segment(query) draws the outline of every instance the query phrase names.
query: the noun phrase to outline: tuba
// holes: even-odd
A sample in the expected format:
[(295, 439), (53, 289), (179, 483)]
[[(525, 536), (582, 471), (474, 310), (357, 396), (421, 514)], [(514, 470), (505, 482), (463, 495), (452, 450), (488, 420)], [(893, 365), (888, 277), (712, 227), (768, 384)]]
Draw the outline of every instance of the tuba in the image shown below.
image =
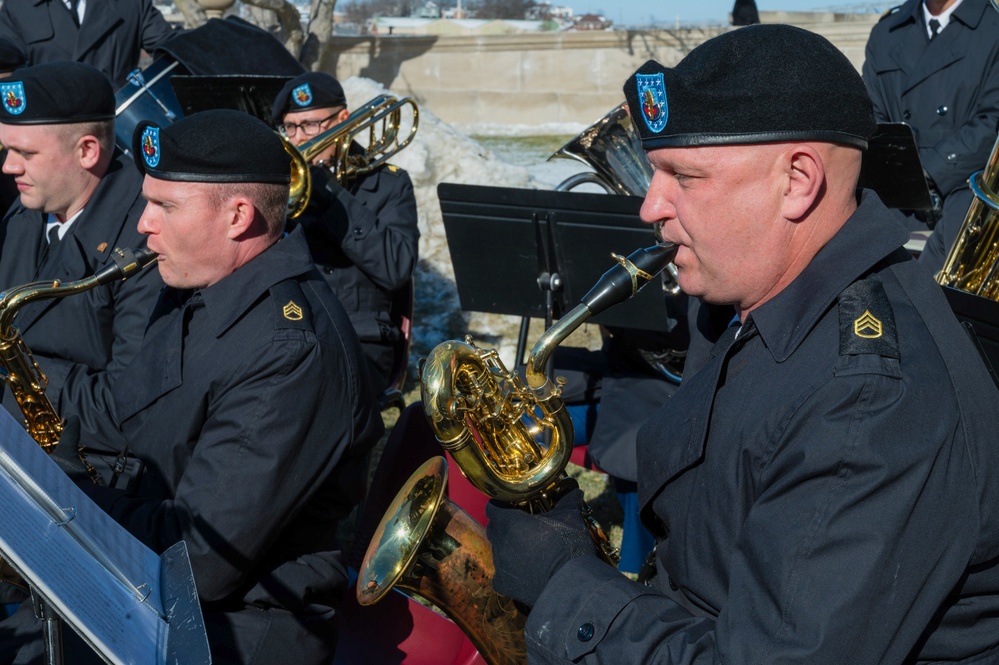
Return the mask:
[[(309, 166), (315, 157), (333, 146), (337, 146), (333, 163), (326, 164), (341, 185), (386, 163), (389, 158), (409, 145), (415, 136), (419, 121), (419, 111), (416, 102), (408, 96), (400, 99), (384, 94), (374, 98), (353, 112), (343, 121), (298, 146), (294, 146), (283, 136), (285, 148), (292, 157), (292, 174), (289, 195), (289, 218), (294, 219), (304, 211), (311, 195), (311, 181)], [(403, 132), (404, 110), (408, 107), (412, 115), (407, 132)], [(350, 147), (356, 142), (363, 147), (361, 151), (351, 151)]]
[[(969, 182), (974, 198), (942, 269), (936, 276), (936, 281), (943, 286), (947, 286), (992, 300), (999, 300), (999, 139), (997, 139), (985, 168), (969, 177)], [(999, 12), (999, 0), (992, 0), (993, 7)]]
[[(523, 379), (505, 368), (496, 351), (477, 348), (469, 339), (439, 343), (421, 365), (421, 390), (425, 412), (435, 435), (471, 483), (488, 496), (515, 504), (533, 512), (547, 512), (575, 483), (564, 471), (573, 450), (573, 428), (561, 396), (564, 380), (549, 378), (546, 369), (557, 346), (589, 318), (629, 298), (664, 269), (676, 254), (675, 244), (636, 250), (626, 258), (614, 255), (618, 265), (607, 271), (576, 307), (542, 335), (531, 352)], [(414, 473), (396, 497), (377, 529), (360, 568), (356, 592), (361, 605), (373, 604), (394, 586), (432, 601), (464, 630), (490, 665), (524, 662), (523, 626), (526, 619), (510, 600), (492, 591), (493, 564), (483, 528), (443, 497), (447, 471), (442, 458), (435, 458)], [(586, 506), (582, 515), (603, 558), (616, 565), (616, 552)]]
[[(62, 430), (62, 421), (45, 393), (47, 379), (13, 323), (15, 316), (23, 306), (33, 301), (71, 296), (117, 280), (127, 279), (151, 263), (158, 255), (147, 249), (116, 249), (111, 253), (112, 261), (89, 278), (63, 284), (58, 281), (36, 282), (12, 288), (0, 294), (0, 366), (4, 380), (16, 401), (24, 417), (24, 425), (27, 431), (46, 453), (51, 453), (58, 443)], [(0, 580), (23, 587), (23, 583), (5, 561), (0, 560)], [(79, 453), (93, 482), (100, 483), (96, 470), (85, 460), (81, 449)]]

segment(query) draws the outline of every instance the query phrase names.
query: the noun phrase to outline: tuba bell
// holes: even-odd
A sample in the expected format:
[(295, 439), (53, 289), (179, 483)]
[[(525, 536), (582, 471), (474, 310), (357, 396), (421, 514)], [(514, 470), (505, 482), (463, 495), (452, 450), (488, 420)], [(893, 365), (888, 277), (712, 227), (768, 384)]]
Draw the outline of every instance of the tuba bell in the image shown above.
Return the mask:
[[(496, 351), (477, 348), (470, 339), (445, 341), (433, 349), (421, 368), (421, 391), (426, 415), (438, 441), (449, 452), (469, 482), (488, 496), (515, 504), (533, 512), (546, 512), (576, 483), (564, 473), (573, 448), (573, 428), (562, 398), (562, 380), (549, 378), (546, 367), (557, 346), (589, 318), (625, 300), (655, 278), (675, 256), (676, 246), (672, 244), (637, 250), (627, 257), (614, 256), (619, 264), (607, 271), (576, 307), (542, 335), (531, 352), (523, 379), (505, 368)], [(492, 591), (493, 568), (490, 548), (482, 527), (442, 498), (446, 474), (442, 458), (435, 458), (415, 472), (396, 497), (376, 531), (359, 571), (356, 594), (362, 606), (375, 602), (394, 587), (422, 596), (437, 605), (463, 629), (490, 665), (524, 662), (523, 616), (512, 601)], [(617, 554), (586, 506), (582, 513), (598, 550), (609, 564), (616, 565)]]
[[(286, 150), (292, 157), (292, 175), (289, 194), (289, 218), (294, 219), (304, 211), (311, 195), (311, 181), (308, 167), (317, 156), (335, 145), (334, 162), (325, 164), (341, 185), (384, 164), (393, 156), (411, 143), (417, 131), (419, 120), (419, 110), (415, 101), (408, 97), (399, 99), (382, 93), (354, 111), (343, 121), (298, 146), (294, 146), (282, 135)], [(408, 123), (404, 123), (406, 109), (412, 116)], [(351, 145), (361, 145), (361, 151), (351, 151)]]
[(555, 188), (559, 191), (568, 191), (581, 184), (590, 183), (599, 185), (608, 193), (643, 197), (651, 184), (652, 171), (638, 135), (633, 127), (626, 103), (622, 103), (551, 155), (547, 161), (558, 158), (572, 158), (593, 168), (595, 172), (577, 174), (566, 179)]

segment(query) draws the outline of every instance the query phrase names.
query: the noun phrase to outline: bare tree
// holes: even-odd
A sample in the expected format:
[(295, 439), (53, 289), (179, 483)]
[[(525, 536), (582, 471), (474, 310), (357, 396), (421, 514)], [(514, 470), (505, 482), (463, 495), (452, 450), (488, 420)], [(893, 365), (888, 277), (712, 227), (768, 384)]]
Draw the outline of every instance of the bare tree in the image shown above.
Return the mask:
[(174, 4), (184, 17), (186, 28), (193, 28), (204, 24), (207, 18), (203, 10), (196, 0), (174, 0)]
[(312, 0), (308, 26), (308, 35), (300, 52), (299, 58), (306, 69), (315, 70), (322, 68), (325, 57), (331, 48), (331, 41), (336, 0)]
[[(242, 0), (244, 4), (271, 11), (277, 21), (278, 31), (277, 37), (285, 46), (292, 55), (299, 57), (306, 38), (301, 23), (301, 16), (297, 8), (286, 0)], [(322, 2), (335, 2), (335, 0), (312, 0), (314, 6)]]

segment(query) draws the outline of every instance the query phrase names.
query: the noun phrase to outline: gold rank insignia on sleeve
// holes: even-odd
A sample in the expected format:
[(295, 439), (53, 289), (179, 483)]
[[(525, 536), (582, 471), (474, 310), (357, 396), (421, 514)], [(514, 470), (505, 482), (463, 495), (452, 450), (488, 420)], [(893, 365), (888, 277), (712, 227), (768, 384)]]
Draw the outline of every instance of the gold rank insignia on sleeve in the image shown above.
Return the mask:
[(285, 318), (291, 321), (299, 321), (303, 319), (303, 311), (301, 307), (293, 301), (289, 301), (286, 305), (283, 306), (282, 311)]
[(877, 339), (881, 337), (883, 333), (883, 326), (881, 321), (871, 314), (869, 310), (865, 310), (863, 314), (854, 321), (854, 332), (856, 336), (868, 339)]
[[(853, 355), (876, 354), (886, 358), (899, 359), (898, 338), (893, 308), (879, 276), (873, 275), (856, 281), (844, 290), (839, 297), (840, 356)], [(877, 317), (871, 312), (878, 312)]]

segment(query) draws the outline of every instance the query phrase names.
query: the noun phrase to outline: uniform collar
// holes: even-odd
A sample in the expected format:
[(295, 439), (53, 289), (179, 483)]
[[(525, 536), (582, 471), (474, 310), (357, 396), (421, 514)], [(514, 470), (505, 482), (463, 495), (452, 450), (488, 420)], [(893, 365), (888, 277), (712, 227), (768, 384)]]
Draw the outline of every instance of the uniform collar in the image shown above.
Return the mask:
[(834, 237), (827, 243), (799, 276), (780, 293), (753, 311), (750, 315), (765, 344), (777, 362), (783, 362), (794, 352), (836, 300), (839, 294), (876, 264), (901, 248), (908, 239), (908, 234), (903, 225), (893, 219), (873, 191), (864, 189), (859, 207)]
[(312, 269), (308, 246), (301, 228), (296, 228), (287, 235), (256, 257), (216, 284), (201, 290), (206, 312), (211, 318), (216, 335), (220, 336), (248, 310), (274, 285), (287, 279), (307, 273)]
[[(977, 28), (987, 10), (992, 11), (989, 0), (963, 0), (954, 10), (950, 17), (951, 21), (957, 20), (973, 29)], [(893, 30), (903, 25), (914, 22), (922, 26), (924, 25), (922, 13), (923, 0), (908, 0), (899, 10), (887, 18), (889, 30)]]

